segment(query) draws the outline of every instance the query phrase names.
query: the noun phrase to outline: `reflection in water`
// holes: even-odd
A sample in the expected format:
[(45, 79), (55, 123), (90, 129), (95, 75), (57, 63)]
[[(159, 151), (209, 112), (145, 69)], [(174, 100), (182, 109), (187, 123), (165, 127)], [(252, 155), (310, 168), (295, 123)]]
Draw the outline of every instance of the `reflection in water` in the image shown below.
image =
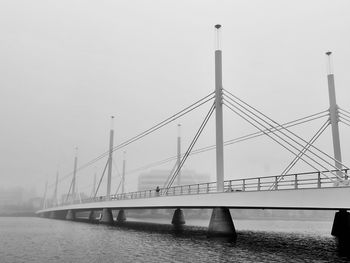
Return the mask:
[[(207, 239), (206, 234), (206, 227), (184, 226), (182, 230), (175, 231), (171, 225), (149, 223), (127, 222), (121, 226), (111, 226), (35, 218), (0, 218), (0, 256), (1, 262), (135, 262), (347, 262), (345, 258), (340, 257), (337, 253), (335, 239), (328, 235), (278, 232), (237, 230), (238, 237), (237, 242), (229, 242), (221, 240)], [(291, 220), (288, 224), (294, 224)]]

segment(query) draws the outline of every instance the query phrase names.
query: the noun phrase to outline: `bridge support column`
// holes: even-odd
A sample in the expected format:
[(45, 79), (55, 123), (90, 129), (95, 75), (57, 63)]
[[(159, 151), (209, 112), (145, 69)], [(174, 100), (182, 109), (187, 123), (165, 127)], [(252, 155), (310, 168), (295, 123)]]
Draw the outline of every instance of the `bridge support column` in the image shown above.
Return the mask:
[(334, 220), (332, 229), (331, 234), (337, 238), (338, 244), (338, 248), (340, 253), (345, 255), (350, 256), (350, 213), (343, 209), (338, 212), (336, 212)]
[(96, 218), (96, 214), (94, 210), (91, 210), (89, 213), (88, 217), (88, 221), (91, 223), (95, 223), (97, 221)]
[(99, 222), (105, 224), (113, 224), (114, 221), (113, 218), (112, 210), (109, 208), (103, 208), (101, 218)]
[(64, 211), (57, 210), (59, 211), (52, 211), (50, 212), (50, 216), (48, 216), (52, 219), (65, 219), (66, 217), (66, 212)]
[(122, 223), (126, 221), (126, 216), (125, 211), (126, 210), (123, 209), (119, 210), (117, 218), (117, 222), (119, 223)]
[(335, 216), (331, 233), (334, 236), (339, 237), (337, 238), (343, 237), (347, 237), (350, 241), (350, 213), (345, 210), (341, 210), (338, 212), (336, 212)]
[(51, 211), (49, 215), (49, 218), (52, 219), (56, 219), (56, 212), (55, 211)]
[(40, 214), (40, 217), (45, 218), (49, 218), (50, 214), (49, 216), (49, 212), (44, 212)]
[(177, 208), (174, 212), (173, 216), (172, 221), (171, 223), (176, 227), (178, 227), (185, 224), (185, 220), (183, 210), (179, 208)]
[(68, 210), (67, 214), (66, 215), (66, 220), (70, 220), (74, 221), (75, 219), (75, 211), (73, 210)]
[(235, 229), (229, 209), (225, 207), (218, 207), (220, 208), (215, 208), (213, 209), (208, 229), (208, 237), (221, 237), (230, 238), (234, 240), (236, 240), (237, 237)]

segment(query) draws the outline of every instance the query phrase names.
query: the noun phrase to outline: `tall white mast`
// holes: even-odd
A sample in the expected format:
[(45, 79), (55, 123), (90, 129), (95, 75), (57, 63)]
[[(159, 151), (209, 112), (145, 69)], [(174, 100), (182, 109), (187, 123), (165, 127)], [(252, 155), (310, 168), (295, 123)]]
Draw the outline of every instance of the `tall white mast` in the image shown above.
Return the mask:
[(74, 166), (73, 174), (72, 187), (72, 202), (73, 204), (76, 198), (76, 176), (77, 172), (78, 156), (78, 147), (75, 148), (76, 153), (75, 151)]
[(126, 153), (124, 150), (123, 155), (123, 160), (122, 175), (122, 195), (125, 191), (125, 180), (126, 164)]
[[(330, 106), (329, 110), (330, 114), (330, 119), (332, 130), (333, 148), (334, 152), (335, 166), (340, 170), (342, 169), (342, 161), (340, 141), (339, 130), (338, 121), (339, 123), (339, 118), (338, 107), (336, 103), (335, 87), (334, 76), (332, 65), (332, 52), (328, 51), (327, 53), (326, 51), (327, 61), (327, 76), (328, 82), (329, 100)], [(341, 177), (343, 176), (341, 172), (341, 171), (337, 171), (337, 175)]]
[(217, 24), (219, 25), (215, 25), (216, 37), (215, 63), (215, 102), (216, 124), (216, 165), (217, 187), (217, 192), (224, 192), (224, 162), (223, 139), (223, 102), (222, 69), (222, 53), (220, 45), (220, 31), (221, 25)]
[(108, 167), (107, 188), (107, 200), (110, 200), (111, 186), (112, 167), (113, 155), (113, 147), (114, 133), (113, 124), (114, 116), (111, 116), (111, 127), (110, 132), (109, 149)]
[[(178, 129), (177, 146), (177, 168), (179, 168), (181, 161), (181, 124), (178, 124)], [(181, 185), (181, 171), (179, 170), (177, 177), (177, 184), (178, 186)]]

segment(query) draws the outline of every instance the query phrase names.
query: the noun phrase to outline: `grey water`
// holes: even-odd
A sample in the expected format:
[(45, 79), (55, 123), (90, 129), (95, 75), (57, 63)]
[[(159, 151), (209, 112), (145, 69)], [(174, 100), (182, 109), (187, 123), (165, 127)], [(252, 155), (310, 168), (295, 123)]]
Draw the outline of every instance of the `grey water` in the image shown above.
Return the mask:
[(347, 262), (347, 259), (338, 254), (336, 240), (329, 234), (333, 222), (253, 220), (234, 220), (238, 236), (237, 242), (230, 242), (223, 240), (207, 239), (204, 220), (190, 221), (181, 232), (173, 230), (170, 224), (129, 222), (123, 226), (108, 226), (104, 225), (29, 217), (20, 218), (10, 217), (0, 218), (0, 263), (35, 262), (74, 262), (78, 263), (87, 262), (209, 262)]

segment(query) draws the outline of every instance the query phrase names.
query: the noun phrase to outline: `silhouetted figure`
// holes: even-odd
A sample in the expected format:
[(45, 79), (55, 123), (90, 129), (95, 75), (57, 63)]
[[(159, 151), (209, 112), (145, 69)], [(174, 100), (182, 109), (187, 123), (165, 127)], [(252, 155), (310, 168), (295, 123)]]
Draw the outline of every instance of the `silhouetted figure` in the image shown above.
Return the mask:
[(158, 185), (156, 188), (156, 195), (159, 196), (160, 189)]

